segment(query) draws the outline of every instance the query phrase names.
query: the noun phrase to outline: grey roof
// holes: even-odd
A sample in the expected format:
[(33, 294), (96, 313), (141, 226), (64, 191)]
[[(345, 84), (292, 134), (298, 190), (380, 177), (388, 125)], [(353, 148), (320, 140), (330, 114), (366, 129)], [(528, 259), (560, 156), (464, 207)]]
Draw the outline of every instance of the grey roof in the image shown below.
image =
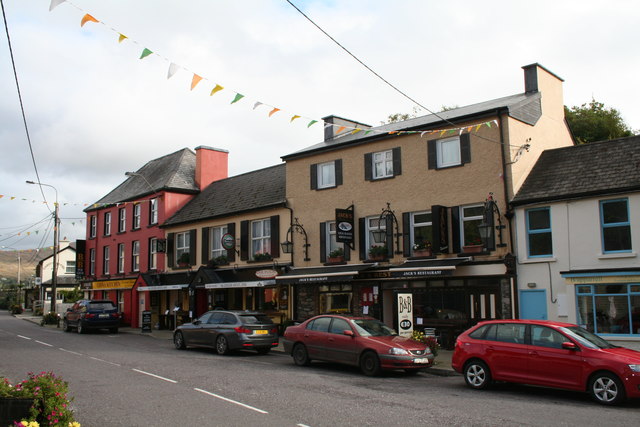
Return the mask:
[(586, 197), (634, 191), (640, 191), (640, 135), (549, 150), (543, 152), (522, 186), (512, 201), (513, 206), (539, 202)]
[[(195, 173), (196, 155), (188, 147), (150, 161), (117, 187), (94, 204), (97, 205), (111, 204), (134, 200), (146, 195), (164, 191), (195, 193), (200, 190), (195, 183)], [(86, 212), (97, 208), (93, 205), (84, 211)]]
[(232, 215), (253, 210), (278, 206), (282, 206), (286, 203), (285, 190), (285, 163), (271, 167), (254, 171), (217, 181), (212, 183), (163, 224), (163, 226), (193, 222), (207, 219)]
[(349, 133), (341, 135), (331, 140), (323, 142), (281, 157), (285, 160), (312, 154), (316, 152), (330, 150), (338, 147), (342, 148), (348, 145), (363, 143), (375, 139), (388, 137), (388, 132), (399, 131), (413, 131), (430, 130), (437, 126), (449, 126), (449, 122), (460, 122), (475, 117), (495, 114), (497, 110), (505, 110), (510, 116), (527, 124), (534, 125), (541, 116), (541, 96), (540, 92), (518, 94), (453, 109), (437, 113), (388, 124), (371, 128), (371, 132), (360, 132), (353, 134)]

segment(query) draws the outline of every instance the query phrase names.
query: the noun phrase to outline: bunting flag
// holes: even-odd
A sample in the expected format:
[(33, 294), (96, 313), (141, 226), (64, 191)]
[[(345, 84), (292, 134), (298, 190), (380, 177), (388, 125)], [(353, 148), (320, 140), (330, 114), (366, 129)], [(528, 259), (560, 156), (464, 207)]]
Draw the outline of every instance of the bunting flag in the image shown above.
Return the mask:
[(193, 90), (202, 79), (202, 77), (196, 74), (194, 74), (192, 80), (191, 86), (191, 90)]
[(253, 107), (253, 111), (254, 110), (258, 107), (265, 104), (262, 104), (264, 103), (258, 101), (257, 103), (256, 101)]
[(232, 102), (230, 103), (233, 104), (237, 102), (245, 96), (239, 93), (236, 93), (236, 95)]
[(64, 2), (66, 0), (51, 0), (49, 11), (51, 11), (58, 6)]
[(278, 108), (274, 108), (268, 113), (269, 117), (271, 117), (271, 116), (281, 110)]
[(216, 86), (211, 90), (210, 97), (219, 91), (220, 91), (224, 89), (224, 87), (219, 85), (220, 84), (216, 84)]
[(312, 120), (308, 123), (307, 128), (308, 128), (312, 126), (314, 124), (318, 122), (317, 120)]
[(141, 55), (139, 59), (142, 59), (148, 56), (153, 53), (152, 51), (147, 48), (144, 48)]
[(296, 115), (295, 115), (291, 117), (290, 122), (292, 122), (297, 119), (301, 117), (302, 116)]
[(99, 21), (91, 15), (87, 13), (88, 14), (85, 14), (81, 21), (81, 27), (82, 27), (88, 22), (93, 22), (98, 23)]
[(117, 34), (119, 34), (118, 41), (120, 43), (124, 40), (128, 38), (128, 37), (120, 33)]

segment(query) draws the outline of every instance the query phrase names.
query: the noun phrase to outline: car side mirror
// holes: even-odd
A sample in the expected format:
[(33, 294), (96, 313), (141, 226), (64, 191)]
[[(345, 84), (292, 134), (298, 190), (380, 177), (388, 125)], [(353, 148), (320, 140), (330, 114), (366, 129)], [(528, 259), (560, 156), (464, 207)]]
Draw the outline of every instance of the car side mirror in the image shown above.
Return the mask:
[(568, 350), (578, 350), (578, 348), (575, 343), (571, 342), (563, 342), (562, 344), (562, 348)]
[(347, 336), (354, 337), (355, 335), (352, 330), (345, 330), (344, 329), (343, 334)]
[(201, 321), (199, 320), (195, 320), (191, 323), (194, 325), (197, 325), (201, 323)]

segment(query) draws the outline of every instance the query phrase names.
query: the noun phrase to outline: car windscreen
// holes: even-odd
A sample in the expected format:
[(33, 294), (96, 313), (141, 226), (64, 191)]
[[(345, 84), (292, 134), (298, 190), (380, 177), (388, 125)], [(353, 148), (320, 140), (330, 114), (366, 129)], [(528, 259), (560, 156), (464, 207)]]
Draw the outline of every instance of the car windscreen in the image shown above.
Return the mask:
[(592, 333), (583, 328), (576, 326), (571, 327), (561, 327), (560, 330), (576, 340), (581, 344), (587, 347), (595, 349), (596, 348), (604, 349), (609, 348), (615, 348), (616, 346), (611, 344), (607, 341)]
[(256, 314), (248, 314), (246, 315), (241, 315), (239, 316), (243, 324), (272, 324), (273, 322), (270, 317), (266, 315)]
[(116, 309), (115, 305), (111, 302), (92, 302), (88, 304), (88, 310), (112, 310)]
[(385, 324), (377, 320), (373, 319), (354, 319), (350, 321), (356, 328), (357, 332), (362, 336), (392, 336), (397, 335), (396, 331), (389, 327)]

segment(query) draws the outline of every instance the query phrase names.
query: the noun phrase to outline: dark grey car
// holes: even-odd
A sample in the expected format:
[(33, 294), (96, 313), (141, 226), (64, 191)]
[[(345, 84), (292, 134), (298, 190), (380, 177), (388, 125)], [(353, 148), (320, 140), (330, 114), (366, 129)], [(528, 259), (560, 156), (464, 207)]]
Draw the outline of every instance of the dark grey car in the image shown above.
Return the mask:
[(177, 327), (173, 337), (174, 344), (177, 349), (184, 349), (189, 346), (214, 348), (218, 354), (224, 355), (234, 350), (247, 349), (255, 350), (261, 354), (265, 354), (278, 345), (278, 328), (265, 313), (246, 311), (225, 311), (215, 310), (207, 312), (191, 323), (187, 323)]

